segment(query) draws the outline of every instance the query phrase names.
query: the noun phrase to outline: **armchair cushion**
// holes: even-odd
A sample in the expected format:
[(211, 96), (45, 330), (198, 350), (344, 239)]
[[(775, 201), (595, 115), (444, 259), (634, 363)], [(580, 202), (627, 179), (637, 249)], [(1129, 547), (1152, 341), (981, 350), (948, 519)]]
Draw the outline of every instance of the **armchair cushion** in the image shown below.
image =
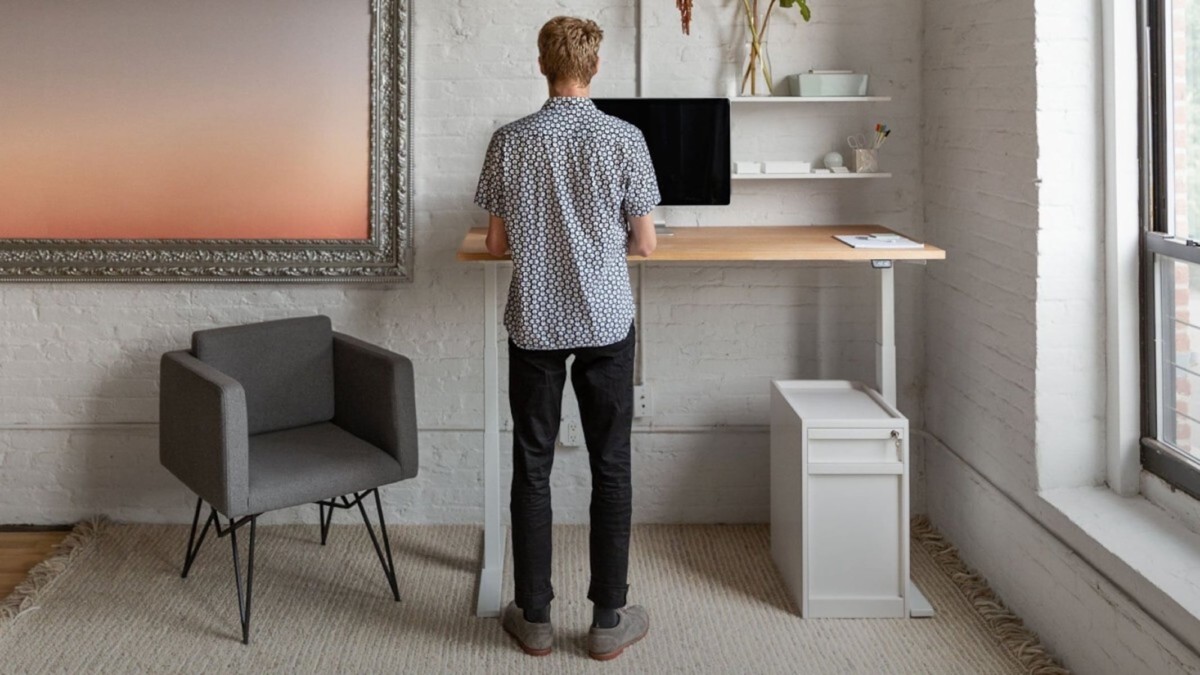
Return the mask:
[(249, 512), (258, 513), (310, 503), (340, 495), (371, 489), (402, 480), (401, 466), (391, 455), (331, 423), (323, 423), (298, 428), (255, 435), (249, 438)]
[(239, 382), (245, 390), (249, 434), (255, 434), (326, 422), (334, 417), (333, 356), (333, 339), (330, 319), (325, 316), (311, 316), (194, 332), (192, 339), (192, 352), (195, 357)]

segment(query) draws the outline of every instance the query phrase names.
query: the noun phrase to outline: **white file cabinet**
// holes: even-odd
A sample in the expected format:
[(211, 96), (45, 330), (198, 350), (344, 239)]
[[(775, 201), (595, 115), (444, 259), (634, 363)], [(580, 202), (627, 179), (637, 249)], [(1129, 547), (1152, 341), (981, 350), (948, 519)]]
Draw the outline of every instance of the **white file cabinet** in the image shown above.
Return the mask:
[(874, 618), (901, 618), (909, 615), (909, 506), (908, 421), (874, 391), (858, 383), (843, 381), (774, 381), (771, 390), (770, 487), (772, 556), (803, 617)]

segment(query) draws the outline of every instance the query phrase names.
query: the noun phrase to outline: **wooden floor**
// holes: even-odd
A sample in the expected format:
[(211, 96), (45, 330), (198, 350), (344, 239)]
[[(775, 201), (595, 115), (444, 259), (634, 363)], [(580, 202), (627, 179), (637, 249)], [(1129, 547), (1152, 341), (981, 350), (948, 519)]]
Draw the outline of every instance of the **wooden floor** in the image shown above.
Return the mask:
[(55, 547), (68, 535), (67, 531), (52, 531), (48, 532), (0, 532), (0, 599), (8, 596), (25, 577), (31, 568), (54, 553)]

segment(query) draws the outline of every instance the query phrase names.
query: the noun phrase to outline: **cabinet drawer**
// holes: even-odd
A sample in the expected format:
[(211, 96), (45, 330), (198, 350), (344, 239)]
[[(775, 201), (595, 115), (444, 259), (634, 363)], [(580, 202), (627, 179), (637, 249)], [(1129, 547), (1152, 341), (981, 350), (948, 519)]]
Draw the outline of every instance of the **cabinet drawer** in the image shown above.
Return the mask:
[(900, 462), (904, 460), (901, 445), (903, 441), (903, 432), (899, 430), (877, 429), (810, 429), (808, 434), (809, 462), (813, 464), (824, 463), (881, 463)]
[(905, 536), (903, 502), (905, 481), (903, 476), (848, 476), (823, 475), (811, 477), (809, 482), (807, 539), (809, 617), (903, 617), (904, 601), (907, 542)]

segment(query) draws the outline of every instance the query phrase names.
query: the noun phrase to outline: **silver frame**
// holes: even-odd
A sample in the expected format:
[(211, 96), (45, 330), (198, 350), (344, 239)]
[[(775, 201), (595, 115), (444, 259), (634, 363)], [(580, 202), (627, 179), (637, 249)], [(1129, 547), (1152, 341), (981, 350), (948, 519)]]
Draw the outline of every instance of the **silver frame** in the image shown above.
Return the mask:
[(0, 239), (0, 281), (277, 281), (300, 282), (333, 281), (412, 281), (411, 103), (411, 0), (363, 0), (372, 4), (371, 51), (369, 236), (363, 240), (100, 239), (84, 240), (46, 239)]

